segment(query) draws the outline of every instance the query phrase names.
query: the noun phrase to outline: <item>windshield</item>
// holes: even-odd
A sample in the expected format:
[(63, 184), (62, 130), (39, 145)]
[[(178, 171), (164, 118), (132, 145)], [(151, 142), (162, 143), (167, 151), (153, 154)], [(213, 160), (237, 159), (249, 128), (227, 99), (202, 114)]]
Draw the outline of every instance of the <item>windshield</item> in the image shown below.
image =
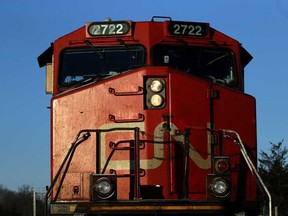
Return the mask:
[(144, 51), (143, 47), (139, 46), (118, 46), (114, 47), (91, 47), (68, 49), (64, 50), (61, 55), (60, 70), (58, 81), (61, 87), (66, 87), (73, 86), (76, 84), (84, 84), (88, 82), (97, 80), (102, 79), (106, 77), (112, 76), (130, 69), (140, 67), (145, 64), (144, 55)]
[(198, 76), (229, 86), (235, 86), (237, 79), (235, 70), (233, 53), (230, 50), (217, 48), (198, 47), (184, 46), (160, 45), (156, 45), (153, 50), (153, 58), (155, 66), (169, 66), (186, 72)]

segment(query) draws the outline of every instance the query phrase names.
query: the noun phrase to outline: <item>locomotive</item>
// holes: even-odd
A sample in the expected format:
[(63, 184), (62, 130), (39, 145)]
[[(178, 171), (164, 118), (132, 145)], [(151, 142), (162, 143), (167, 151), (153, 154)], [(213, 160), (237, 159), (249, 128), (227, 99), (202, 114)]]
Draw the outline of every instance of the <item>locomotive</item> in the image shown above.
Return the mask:
[(46, 92), (52, 94), (51, 105), (51, 184), (46, 193), (47, 213), (51, 215), (200, 215), (257, 215), (258, 211), (257, 185), (254, 176), (257, 159), (255, 98), (244, 92), (244, 68), (253, 58), (238, 41), (210, 27), (210, 23), (181, 21), (175, 21), (168, 17), (154, 16), (151, 21), (134, 22), (130, 20), (113, 21), (109, 18), (100, 22), (89, 22), (84, 26), (59, 38), (37, 58), (40, 67), (46, 66)]

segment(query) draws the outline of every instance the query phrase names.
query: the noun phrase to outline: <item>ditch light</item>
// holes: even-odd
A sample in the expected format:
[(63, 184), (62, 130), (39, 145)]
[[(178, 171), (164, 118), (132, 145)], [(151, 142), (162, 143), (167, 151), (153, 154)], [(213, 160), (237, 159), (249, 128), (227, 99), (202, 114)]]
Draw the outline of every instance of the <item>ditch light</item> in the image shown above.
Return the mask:
[(116, 175), (112, 174), (92, 174), (90, 177), (90, 197), (92, 201), (105, 200), (116, 200), (117, 198), (117, 179)]

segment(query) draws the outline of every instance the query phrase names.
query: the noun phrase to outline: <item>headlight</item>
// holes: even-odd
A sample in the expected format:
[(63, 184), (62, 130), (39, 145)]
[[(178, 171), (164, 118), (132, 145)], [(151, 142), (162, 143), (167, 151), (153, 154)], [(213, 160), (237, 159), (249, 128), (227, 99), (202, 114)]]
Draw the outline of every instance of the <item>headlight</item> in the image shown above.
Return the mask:
[(158, 107), (162, 105), (163, 103), (163, 97), (161, 95), (155, 94), (151, 96), (151, 103), (154, 107)]
[(218, 180), (214, 183), (213, 188), (214, 192), (216, 192), (218, 194), (224, 194), (227, 190), (228, 187), (225, 181), (221, 180)]
[(157, 93), (161, 91), (162, 91), (163, 87), (163, 82), (162, 84), (161, 80), (153, 80), (151, 83), (150, 87), (151, 91)]
[(148, 78), (145, 80), (146, 84), (145, 83), (146, 89), (145, 93), (146, 97), (146, 108), (155, 109), (161, 109), (165, 107), (166, 103), (166, 86), (164, 78), (156, 77), (152, 77), (154, 78)]
[(114, 199), (115, 197), (116, 189), (116, 185), (115, 178), (116, 177), (112, 176), (111, 177), (100, 175), (99, 176), (95, 174), (91, 176), (92, 195), (92, 200), (105, 199)]
[(113, 185), (112, 185), (110, 180), (108, 178), (104, 177), (99, 179), (98, 180), (95, 186), (94, 186), (96, 191), (97, 191), (98, 194), (102, 196), (106, 196), (110, 194), (113, 189)]
[(221, 178), (215, 178), (212, 182), (210, 186), (210, 188), (215, 195), (218, 196), (224, 196), (228, 195), (229, 189), (229, 183), (225, 180)]

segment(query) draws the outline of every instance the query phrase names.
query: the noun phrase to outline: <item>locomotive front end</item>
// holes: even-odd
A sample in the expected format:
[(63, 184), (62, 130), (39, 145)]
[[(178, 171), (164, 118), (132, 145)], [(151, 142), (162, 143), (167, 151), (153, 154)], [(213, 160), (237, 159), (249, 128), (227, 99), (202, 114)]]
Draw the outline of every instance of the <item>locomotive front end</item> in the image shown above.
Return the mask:
[[(38, 59), (40, 66), (47, 65), (47, 92), (52, 93), (51, 108), (51, 185), (47, 192), (47, 211), (51, 215), (142, 215), (178, 215), (182, 214), (213, 215), (257, 215), (257, 191), (255, 182), (247, 164), (246, 155), (252, 164), (256, 165), (256, 125), (255, 98), (244, 93), (244, 85), (243, 74), (244, 68), (252, 58), (239, 42), (215, 30), (206, 23), (173, 21), (169, 18), (162, 22), (154, 18), (149, 22), (115, 21), (93, 22), (56, 40)], [(242, 147), (246, 150), (244, 155)]]

